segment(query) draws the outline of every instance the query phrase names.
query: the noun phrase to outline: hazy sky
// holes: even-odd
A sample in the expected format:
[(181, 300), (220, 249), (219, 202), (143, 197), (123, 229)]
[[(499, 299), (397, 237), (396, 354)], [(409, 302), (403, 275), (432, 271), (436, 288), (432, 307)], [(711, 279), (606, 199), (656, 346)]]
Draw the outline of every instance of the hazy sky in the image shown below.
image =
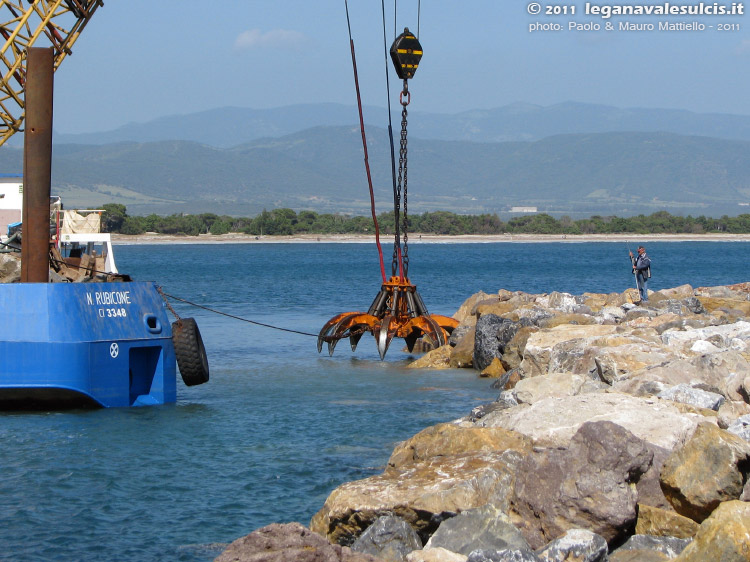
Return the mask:
[[(584, 13), (586, 1), (539, 2), (543, 14), (531, 15), (537, 6), (525, 0), (421, 0), (421, 16), (417, 22), (418, 0), (398, 1), (398, 33), (406, 26), (418, 34), (425, 53), (415, 77), (410, 82), (412, 110), (452, 113), (522, 102), (544, 105), (573, 101), (628, 107), (663, 107), (705, 112), (750, 114), (750, 17), (744, 15), (716, 16), (671, 15), (651, 17), (642, 15), (608, 17)], [(344, 1), (285, 0), (275, 1), (235, 0), (105, 0), (55, 77), (55, 130), (66, 133), (99, 131), (169, 115), (189, 113), (225, 106), (268, 108), (300, 103), (331, 102), (355, 104), (355, 96)], [(364, 103), (386, 106), (385, 70), (381, 2), (373, 0), (350, 0), (349, 10)], [(707, 26), (703, 31), (659, 31), (659, 21), (676, 24), (698, 22)], [(387, 43), (394, 39), (393, 2), (386, 2)], [(654, 31), (620, 31), (622, 22), (656, 25)], [(570, 30), (570, 23), (601, 25), (599, 32)], [(534, 23), (559, 25), (563, 30), (529, 32)], [(543, 15), (547, 8), (576, 9), (575, 15)], [(658, 0), (641, 0), (641, 6), (665, 6)], [(588, 4), (614, 7), (613, 0), (599, 0)], [(672, 0), (673, 6), (694, 6), (682, 0)], [(392, 74), (393, 90), (401, 85)]]

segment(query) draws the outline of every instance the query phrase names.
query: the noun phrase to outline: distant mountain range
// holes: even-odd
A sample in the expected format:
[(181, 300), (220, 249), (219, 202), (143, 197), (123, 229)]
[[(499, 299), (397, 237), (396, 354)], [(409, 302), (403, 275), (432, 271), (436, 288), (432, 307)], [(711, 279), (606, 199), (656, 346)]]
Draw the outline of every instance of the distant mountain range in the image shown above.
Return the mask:
[[(517, 104), (498, 109), (445, 115), (409, 112), (408, 208), (411, 213), (437, 210), (508, 215), (512, 207), (537, 207), (538, 211), (578, 218), (599, 214), (627, 216), (664, 210), (675, 214), (734, 215), (750, 210), (750, 117), (700, 114), (670, 110), (626, 109), (569, 103), (546, 107)], [(356, 108), (330, 104), (320, 104), (267, 110), (226, 108), (184, 116), (173, 116), (91, 135), (55, 135), (53, 158), (53, 190), (64, 197), (67, 206), (96, 206), (110, 202), (124, 203), (131, 214), (198, 212), (253, 216), (264, 209), (286, 208), (368, 215), (370, 208)], [(388, 135), (383, 127), (367, 126), (368, 149), (379, 213), (393, 208)], [(21, 171), (22, 150), (7, 146), (0, 150), (0, 171)], [(365, 114), (388, 123), (385, 109), (365, 108)]]
[[(750, 141), (750, 116), (722, 114), (703, 114), (680, 110), (631, 108), (623, 109), (610, 106), (567, 102), (546, 107), (537, 105), (517, 103), (494, 109), (466, 111), (454, 114), (428, 113), (409, 107), (409, 133), (416, 137), (434, 140), (459, 140), (477, 142), (532, 141), (559, 134), (615, 132), (663, 132)], [(106, 144), (118, 142), (153, 142), (175, 140), (191, 141), (216, 147), (229, 148), (261, 138), (283, 136), (318, 126), (341, 126), (358, 124), (357, 107), (330, 103), (324, 103), (265, 109), (227, 107), (185, 115), (168, 116), (144, 123), (132, 123), (110, 131), (82, 134), (55, 134), (55, 143)], [(385, 108), (366, 106), (363, 110), (366, 125), (387, 128), (388, 114)], [(393, 128), (400, 128), (400, 107), (392, 115)]]

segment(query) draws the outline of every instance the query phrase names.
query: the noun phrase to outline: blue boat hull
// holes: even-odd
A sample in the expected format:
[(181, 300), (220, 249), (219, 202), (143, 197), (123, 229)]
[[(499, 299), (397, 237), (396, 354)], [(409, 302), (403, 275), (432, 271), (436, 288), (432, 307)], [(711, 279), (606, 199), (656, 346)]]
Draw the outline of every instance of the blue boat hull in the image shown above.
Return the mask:
[(176, 364), (171, 328), (164, 302), (153, 283), (145, 282), (99, 283), (0, 284), (0, 326), (4, 327), (0, 340), (0, 407), (66, 407), (86, 406), (119, 407), (173, 403), (176, 399)]

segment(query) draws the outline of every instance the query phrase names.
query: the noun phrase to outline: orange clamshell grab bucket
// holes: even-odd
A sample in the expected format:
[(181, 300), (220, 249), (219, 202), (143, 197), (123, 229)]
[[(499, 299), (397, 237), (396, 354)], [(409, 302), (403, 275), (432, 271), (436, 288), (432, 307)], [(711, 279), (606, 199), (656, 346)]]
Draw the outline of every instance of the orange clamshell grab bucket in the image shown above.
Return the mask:
[(383, 359), (393, 338), (397, 337), (405, 340), (408, 350), (412, 351), (416, 342), (420, 338), (427, 339), (436, 346), (441, 346), (446, 344), (451, 333), (458, 325), (458, 321), (450, 317), (429, 314), (414, 285), (407, 280), (395, 276), (384, 282), (367, 313), (357, 312), (347, 312), (336, 315), (325, 324), (318, 335), (318, 352), (322, 351), (323, 341), (328, 344), (329, 355), (333, 354), (336, 345), (340, 340), (349, 337), (352, 351), (355, 350), (363, 334), (369, 331), (375, 338), (381, 359)]

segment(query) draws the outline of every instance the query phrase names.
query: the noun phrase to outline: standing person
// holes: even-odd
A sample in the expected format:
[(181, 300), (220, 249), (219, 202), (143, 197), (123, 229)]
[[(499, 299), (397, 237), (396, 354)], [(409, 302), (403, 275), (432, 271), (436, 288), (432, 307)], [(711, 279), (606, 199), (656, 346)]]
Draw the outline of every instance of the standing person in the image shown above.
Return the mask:
[(630, 250), (629, 254), (633, 268), (633, 273), (635, 274), (637, 286), (640, 296), (640, 301), (635, 304), (648, 303), (648, 280), (651, 276), (650, 267), (650, 259), (647, 255), (644, 246), (640, 245), (637, 250), (638, 254), (636, 258)]

